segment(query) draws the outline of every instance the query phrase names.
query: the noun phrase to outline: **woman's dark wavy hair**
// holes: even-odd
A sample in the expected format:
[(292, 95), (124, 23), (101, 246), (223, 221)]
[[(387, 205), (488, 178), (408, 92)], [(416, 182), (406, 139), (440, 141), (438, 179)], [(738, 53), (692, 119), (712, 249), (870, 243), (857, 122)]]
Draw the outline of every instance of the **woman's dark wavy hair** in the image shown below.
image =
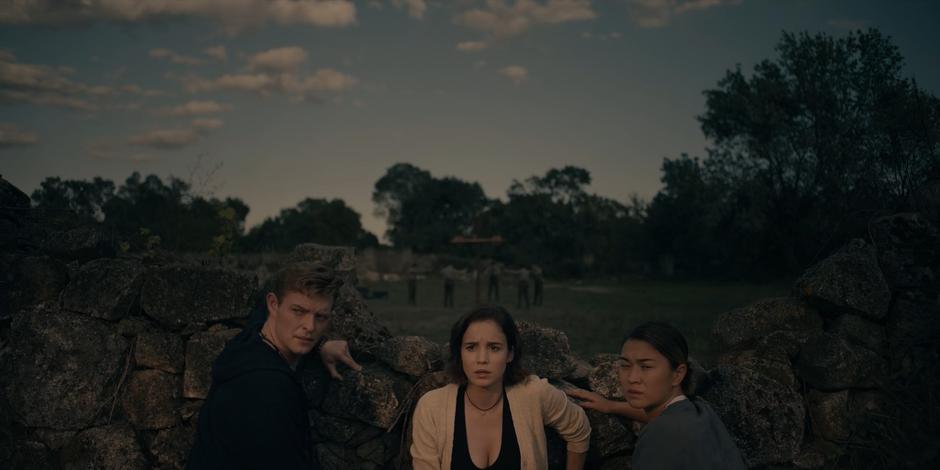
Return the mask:
[(625, 338), (623, 342), (630, 340), (638, 340), (647, 342), (668, 360), (673, 371), (681, 364), (686, 364), (686, 374), (681, 383), (681, 387), (684, 394), (690, 394), (692, 372), (689, 363), (689, 353), (687, 341), (678, 329), (666, 323), (660, 322), (648, 322), (635, 327)]
[(528, 375), (521, 366), (522, 351), (518, 329), (512, 317), (506, 309), (497, 305), (485, 305), (475, 309), (461, 317), (452, 327), (450, 337), (447, 371), (453, 381), (459, 384), (467, 384), (467, 378), (461, 363), (461, 350), (463, 338), (466, 331), (472, 323), (490, 320), (498, 324), (506, 337), (508, 350), (513, 353), (513, 359), (507, 365), (503, 379), (505, 385), (510, 386), (522, 382)]

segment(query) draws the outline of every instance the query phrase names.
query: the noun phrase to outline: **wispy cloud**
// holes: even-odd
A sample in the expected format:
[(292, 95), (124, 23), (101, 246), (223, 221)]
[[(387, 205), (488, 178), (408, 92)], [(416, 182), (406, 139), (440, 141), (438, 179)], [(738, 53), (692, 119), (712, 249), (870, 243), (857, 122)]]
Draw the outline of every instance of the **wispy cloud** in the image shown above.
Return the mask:
[(428, 8), (426, 0), (392, 0), (392, 4), (398, 8), (405, 8), (410, 16), (417, 19), (423, 19)]
[(163, 48), (156, 48), (149, 51), (149, 56), (152, 58), (169, 60), (171, 63), (186, 65), (202, 65), (206, 63), (205, 60), (190, 56), (179, 54), (171, 50)]
[(108, 21), (123, 23), (132, 23), (163, 19), (201, 17), (216, 21), (226, 31), (233, 34), (270, 23), (282, 25), (305, 25), (319, 27), (344, 27), (356, 23), (356, 7), (352, 0), (119, 0), (86, 0), (80, 1), (32, 0), (17, 0), (0, 3), (0, 24), (63, 24)]
[(347, 91), (358, 85), (359, 79), (330, 68), (321, 68), (311, 74), (305, 75), (298, 73), (254, 73), (228, 74), (215, 78), (209, 79), (192, 75), (184, 76), (178, 78), (186, 90), (191, 93), (220, 91), (218, 90), (249, 92), (266, 96), (274, 94), (285, 94), (297, 101), (302, 101), (310, 98), (314, 98), (323, 93), (338, 93)]
[(488, 47), (487, 43), (480, 41), (465, 41), (457, 44), (456, 49), (463, 52), (470, 52), (479, 51), (487, 48)]
[(686, 13), (703, 10), (720, 6), (741, 4), (743, 0), (628, 0), (628, 6), (631, 19), (636, 25), (645, 28), (656, 28), (665, 26), (675, 17)]
[(499, 70), (498, 73), (505, 76), (511, 80), (517, 85), (522, 83), (528, 79), (528, 72), (526, 68), (522, 66), (518, 65), (510, 65)]
[(194, 116), (220, 113), (231, 110), (231, 106), (213, 101), (202, 101), (194, 100), (175, 106), (162, 108), (155, 111), (154, 114), (161, 116), (169, 116), (173, 117), (188, 116)]
[(453, 20), (458, 24), (477, 31), (491, 38), (502, 38), (514, 36), (524, 32), (534, 25), (545, 24), (556, 24), (577, 21), (594, 20), (598, 15), (593, 9), (590, 0), (549, 0), (543, 3), (533, 0), (518, 0), (510, 5), (506, 0), (488, 0), (482, 8), (473, 8), (459, 13)]
[(308, 54), (303, 48), (295, 46), (276, 48), (255, 54), (248, 59), (248, 67), (253, 71), (276, 72), (287, 72), (294, 71), (300, 67), (308, 59)]
[(14, 124), (0, 122), (0, 149), (35, 145), (39, 143), (38, 135), (34, 132), (24, 130)]

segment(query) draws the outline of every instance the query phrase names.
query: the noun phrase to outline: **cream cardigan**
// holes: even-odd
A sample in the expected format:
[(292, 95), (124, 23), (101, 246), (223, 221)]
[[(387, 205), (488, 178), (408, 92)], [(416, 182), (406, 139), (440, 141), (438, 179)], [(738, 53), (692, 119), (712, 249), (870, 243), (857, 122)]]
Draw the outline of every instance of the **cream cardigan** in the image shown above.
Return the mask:
[[(585, 453), (588, 449), (591, 430), (587, 417), (581, 407), (571, 402), (564, 393), (548, 384), (547, 380), (532, 375), (520, 383), (506, 389), (506, 398), (510, 404), (513, 424), (521, 456), (521, 468), (525, 470), (543, 470), (548, 468), (546, 438), (544, 430), (545, 425), (553, 427), (567, 443), (567, 449), (571, 452)], [(458, 387), (455, 383), (427, 392), (418, 402), (413, 419), (413, 439), (411, 450), (414, 470), (450, 470)]]

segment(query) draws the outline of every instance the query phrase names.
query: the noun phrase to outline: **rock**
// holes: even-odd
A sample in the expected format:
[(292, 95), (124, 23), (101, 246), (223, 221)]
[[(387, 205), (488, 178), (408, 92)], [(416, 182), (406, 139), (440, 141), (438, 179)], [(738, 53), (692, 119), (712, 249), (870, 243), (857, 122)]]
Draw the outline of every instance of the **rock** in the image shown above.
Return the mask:
[(41, 239), (40, 246), (42, 251), (60, 259), (71, 260), (75, 259), (87, 261), (100, 258), (106, 258), (115, 256), (117, 252), (117, 246), (113, 232), (99, 224), (95, 223), (62, 229), (54, 229), (50, 231)]
[(411, 384), (394, 373), (376, 364), (364, 365), (362, 372), (346, 370), (341, 381), (332, 383), (322, 405), (323, 411), (335, 416), (357, 419), (361, 421), (383, 429), (388, 429), (396, 422), (411, 388)]
[(850, 430), (848, 414), (849, 391), (845, 390), (833, 393), (829, 393), (810, 390), (806, 397), (807, 411), (810, 417), (814, 434), (830, 441), (841, 442), (846, 440), (850, 435)]
[(519, 331), (522, 353), (522, 367), (528, 372), (543, 378), (561, 379), (571, 374), (577, 367), (574, 359), (571, 355), (568, 337), (564, 332), (539, 326), (529, 322), (521, 321), (517, 323)]
[(151, 269), (144, 276), (140, 300), (144, 313), (169, 328), (180, 329), (189, 324), (226, 320), (246, 317), (248, 313), (250, 295), (256, 288), (254, 279), (239, 272), (225, 269), (186, 265), (173, 265)]
[(136, 338), (135, 349), (135, 363), (139, 367), (156, 369), (171, 373), (182, 373), (184, 369), (185, 348), (181, 337), (175, 334), (156, 330), (142, 331)]
[(18, 209), (28, 209), (30, 206), (30, 197), (8, 181), (1, 177), (0, 178), (0, 206), (3, 210)]
[(84, 314), (97, 318), (114, 321), (119, 320), (132, 313), (137, 306), (141, 275), (145, 269), (139, 262), (125, 259), (97, 259), (84, 264), (62, 293), (63, 307), (67, 310)]
[(159, 431), (154, 438), (149, 449), (150, 453), (155, 459), (157, 464), (162, 468), (182, 470), (195, 440), (195, 430), (188, 426), (178, 426)]
[(198, 418), (198, 414), (204, 401), (205, 400), (186, 400), (180, 407), (178, 411), (181, 419), (187, 422), (196, 422)]
[(757, 301), (745, 307), (721, 314), (715, 323), (712, 331), (722, 348), (733, 349), (749, 347), (768, 335), (778, 331), (785, 331), (808, 337), (821, 334), (823, 326), (822, 318), (803, 301), (793, 298), (775, 298)]
[(797, 357), (799, 352), (806, 343), (823, 334), (822, 330), (814, 331), (809, 334), (806, 332), (780, 330), (772, 333), (758, 340), (754, 349), (759, 355), (772, 356), (780, 355), (785, 356), (792, 362)]
[(41, 307), (15, 315), (12, 327), (13, 380), (9, 392), (10, 403), (24, 425), (63, 430), (89, 427), (100, 413), (107, 412), (113, 402), (116, 385), (126, 366), (127, 341), (103, 323), (85, 316)]
[(813, 388), (824, 391), (836, 391), (849, 388), (873, 388), (882, 383), (886, 373), (886, 363), (879, 355), (864, 347), (852, 345), (845, 339), (830, 333), (809, 342), (801, 351), (796, 363), (796, 369), (798, 376)]
[(371, 311), (359, 292), (353, 284), (344, 284), (335, 297), (330, 327), (333, 335), (347, 340), (353, 352), (360, 351), (377, 351), (391, 336), (389, 330), (381, 324)]
[(747, 350), (721, 354), (718, 358), (716, 363), (724, 365), (732, 365), (749, 369), (762, 375), (775, 380), (787, 386), (795, 389), (797, 382), (789, 358), (780, 351), (774, 352), (767, 354), (762, 354), (755, 350)]
[(328, 442), (316, 444), (315, 453), (319, 466), (323, 470), (344, 470), (354, 468), (358, 468), (358, 459), (354, 449), (348, 449), (340, 445)]
[(575, 368), (565, 379), (577, 382), (581, 382), (586, 381), (593, 371), (595, 367), (588, 362), (580, 358), (574, 357)]
[(69, 280), (67, 267), (59, 261), (47, 256), (0, 256), (0, 319), (9, 318), (18, 311), (40, 304), (57, 305), (60, 293), (65, 287)]
[(935, 344), (940, 338), (940, 324), (937, 320), (940, 316), (940, 306), (935, 299), (928, 298), (914, 293), (902, 293), (896, 300), (887, 318), (885, 328), (889, 351), (892, 358), (892, 368), (898, 368), (902, 359), (913, 356), (921, 356), (920, 349), (931, 344)]
[(615, 356), (611, 357), (605, 355), (602, 357), (595, 357), (595, 361), (596, 366), (588, 377), (589, 386), (591, 390), (609, 399), (616, 400), (624, 400), (619, 380), (618, 369), (618, 358)]
[(777, 381), (742, 367), (722, 365), (710, 371), (710, 386), (702, 395), (714, 408), (733, 437), (749, 468), (788, 462), (798, 455), (803, 436), (805, 414), (802, 397), (791, 388)]
[(592, 428), (590, 447), (591, 451), (595, 451), (604, 458), (633, 449), (636, 437), (630, 427), (629, 421), (614, 415), (606, 414), (591, 410), (585, 410)]
[(90, 428), (79, 433), (62, 451), (60, 457), (60, 462), (62, 470), (81, 470), (93, 468), (103, 470), (123, 470), (146, 469), (150, 467), (136, 439), (133, 429), (123, 424), (114, 424), (106, 426)]
[(177, 425), (179, 421), (177, 410), (179, 406), (180, 392), (180, 380), (178, 376), (157, 370), (142, 370), (134, 372), (129, 381), (122, 400), (122, 407), (130, 423), (137, 429), (164, 429)]
[(603, 461), (598, 468), (598, 470), (632, 470), (632, 461), (631, 456), (616, 456), (611, 458), (610, 458)]
[(206, 399), (211, 385), (211, 365), (224, 348), (226, 342), (239, 333), (239, 329), (225, 329), (218, 331), (196, 333), (191, 337), (186, 346), (185, 370), (183, 380), (183, 398), (189, 398)]
[(318, 433), (330, 441), (341, 444), (345, 444), (349, 447), (355, 447), (362, 443), (375, 438), (383, 433), (384, 429), (377, 428), (358, 421), (327, 415), (322, 415), (316, 419), (314, 424)]
[(58, 451), (69, 442), (70, 442), (77, 432), (72, 430), (63, 431), (51, 429), (35, 429), (34, 432), (36, 437), (46, 445), (52, 451)]
[(895, 288), (914, 289), (930, 285), (936, 278), (935, 267), (940, 263), (940, 231), (925, 217), (916, 213), (903, 213), (880, 218), (873, 221), (869, 226), (873, 242), (878, 249), (881, 268), (889, 285)]
[(795, 469), (804, 470), (819, 470), (829, 468), (840, 468), (831, 466), (836, 460), (844, 454), (844, 450), (836, 444), (824, 440), (818, 439), (803, 445), (799, 454), (793, 461), (793, 465)]
[(362, 444), (356, 448), (356, 456), (363, 460), (374, 464), (380, 466), (384, 463), (385, 451), (385, 447), (381, 439), (374, 439)]
[(148, 331), (153, 329), (149, 321), (140, 317), (134, 316), (132, 317), (124, 318), (119, 321), (117, 325), (117, 329), (118, 333), (125, 337), (132, 338), (130, 337), (135, 337), (145, 331)]
[(418, 336), (400, 336), (391, 338), (376, 350), (376, 357), (383, 361), (394, 370), (407, 374), (413, 377), (420, 377), (431, 371), (438, 370), (443, 366), (442, 359), (442, 351), (440, 346), (426, 338)]
[(809, 269), (796, 282), (795, 291), (812, 303), (817, 303), (823, 306), (848, 309), (871, 319), (878, 320), (884, 317), (887, 313), (891, 298), (889, 288), (879, 267), (875, 248), (861, 240), (857, 239), (850, 242), (835, 253)]
[(878, 352), (883, 350), (886, 341), (885, 330), (881, 325), (852, 314), (843, 314), (836, 318), (830, 326), (830, 331), (834, 334), (844, 338), (854, 343), (868, 348), (874, 351)]
[[(9, 468), (19, 470), (44, 470), (56, 467), (53, 454), (43, 443), (34, 441), (15, 441), (12, 446), (12, 450), (9, 462)], [(4, 464), (1, 460), (0, 464)]]

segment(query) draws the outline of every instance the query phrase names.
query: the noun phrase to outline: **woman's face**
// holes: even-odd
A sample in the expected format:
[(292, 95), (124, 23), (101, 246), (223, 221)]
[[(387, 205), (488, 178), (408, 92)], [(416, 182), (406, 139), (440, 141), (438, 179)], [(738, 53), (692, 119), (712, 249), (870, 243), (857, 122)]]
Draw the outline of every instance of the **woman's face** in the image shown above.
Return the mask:
[(503, 379), (508, 364), (513, 358), (513, 353), (509, 350), (506, 337), (499, 325), (493, 320), (484, 320), (471, 323), (465, 332), (461, 346), (461, 365), (469, 384), (483, 388), (502, 387)]
[(681, 393), (681, 382), (684, 377), (686, 366), (682, 363), (674, 371), (667, 358), (646, 341), (631, 339), (624, 343), (619, 360), (618, 370), (620, 383), (624, 396), (631, 406), (644, 409), (648, 412), (658, 409), (675, 396)]

